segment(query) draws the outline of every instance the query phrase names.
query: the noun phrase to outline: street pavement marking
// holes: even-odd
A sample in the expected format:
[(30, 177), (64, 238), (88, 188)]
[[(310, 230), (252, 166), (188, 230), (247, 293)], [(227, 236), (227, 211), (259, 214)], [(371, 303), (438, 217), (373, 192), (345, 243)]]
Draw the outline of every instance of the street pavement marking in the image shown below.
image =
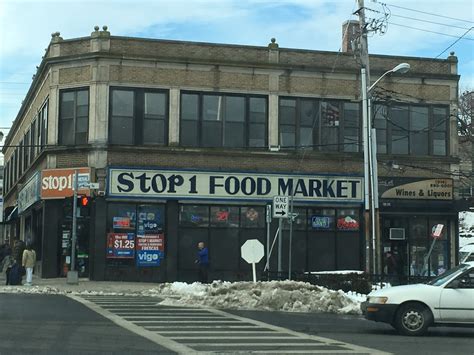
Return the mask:
[(145, 319), (150, 318), (156, 318), (156, 316), (160, 316), (160, 319), (173, 319), (184, 320), (188, 319), (193, 321), (194, 320), (204, 321), (209, 320), (213, 320), (226, 319), (225, 317), (219, 316), (199, 316), (195, 317), (187, 316), (164, 316), (160, 314), (148, 315), (141, 315), (126, 313), (125, 314), (116, 312), (116, 315), (123, 317), (128, 319), (133, 318)]
[[(215, 337), (199, 336), (172, 336), (171, 339), (188, 340), (197, 340), (195, 339), (204, 340), (215, 340)], [(295, 337), (293, 336), (283, 336), (279, 335), (277, 336), (273, 336), (273, 334), (268, 336), (265, 335), (265, 339), (260, 339), (261, 334), (254, 334), (255, 339), (258, 340), (272, 339), (274, 340), (289, 339), (293, 339), (294, 341)], [(231, 339), (236, 339), (249, 340), (250, 336), (235, 336)]]
[[(162, 346), (168, 347), (163, 341), (168, 340), (169, 348), (183, 354), (197, 353), (201, 354), (208, 353), (241, 352), (250, 353), (285, 354), (299, 353), (311, 354), (324, 353), (355, 354), (389, 354), (381, 351), (331, 339), (298, 332), (211, 308), (202, 308), (163, 306), (146, 296), (132, 300), (127, 299), (122, 302), (119, 297), (110, 302), (107, 296), (95, 296), (89, 297), (84, 294), (85, 302), (95, 307), (90, 307), (118, 324), (130, 329), (136, 333), (142, 335)], [(184, 314), (181, 312), (196, 312), (192, 314)], [(148, 338), (152, 334), (159, 338)]]
[(112, 321), (116, 324), (136, 334), (146, 338), (151, 341), (152, 341), (159, 345), (181, 354), (193, 354), (197, 352), (195, 350), (180, 343), (176, 342), (169, 338), (160, 335), (155, 332), (148, 331), (142, 327), (136, 325), (116, 315), (85, 299), (74, 295), (69, 295), (67, 296), (79, 302), (106, 318)]

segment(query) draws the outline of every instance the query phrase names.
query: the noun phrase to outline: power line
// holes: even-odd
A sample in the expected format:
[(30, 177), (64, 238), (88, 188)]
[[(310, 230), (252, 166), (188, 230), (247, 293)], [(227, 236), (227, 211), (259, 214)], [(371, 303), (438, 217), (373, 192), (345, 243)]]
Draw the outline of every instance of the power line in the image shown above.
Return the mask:
[[(447, 34), (445, 33), (434, 31), (424, 29), (410, 26), (389, 22), (390, 24), (401, 27), (412, 29), (425, 32), (441, 35), (454, 38), (459, 38), (459, 36)], [(474, 41), (474, 38), (462, 38), (466, 40)]]
[(435, 59), (439, 57), (445, 52), (453, 46), (463, 38), (467, 33), (471, 31), (474, 27), (469, 28), (462, 36), (461, 36), (449, 46), (439, 54), (435, 57)]
[(22, 82), (6, 81), (0, 81), (0, 84), (7, 84), (22, 85), (29, 85), (32, 83)]
[(465, 30), (470, 28), (457, 26), (454, 25), (437, 22), (427, 20), (419, 19), (411, 17), (393, 14), (390, 15), (392, 16), (417, 21), (427, 23), (439, 25), (448, 27), (460, 29), (464, 29)]
[(398, 8), (409, 11), (420, 13), (432, 16), (444, 18), (452, 20), (464, 22), (472, 24), (474, 23), (473, 21), (446, 16), (433, 13), (425, 12), (426, 11), (417, 10), (400, 6), (391, 4), (383, 3), (380, 2), (380, 4), (393, 7)]

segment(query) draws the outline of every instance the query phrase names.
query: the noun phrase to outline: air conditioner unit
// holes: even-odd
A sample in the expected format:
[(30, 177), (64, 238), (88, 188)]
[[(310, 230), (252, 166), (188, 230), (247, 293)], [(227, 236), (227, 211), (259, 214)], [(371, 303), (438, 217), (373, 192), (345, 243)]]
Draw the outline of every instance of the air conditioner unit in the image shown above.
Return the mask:
[(403, 228), (390, 228), (389, 235), (389, 239), (392, 240), (405, 240), (405, 229)]

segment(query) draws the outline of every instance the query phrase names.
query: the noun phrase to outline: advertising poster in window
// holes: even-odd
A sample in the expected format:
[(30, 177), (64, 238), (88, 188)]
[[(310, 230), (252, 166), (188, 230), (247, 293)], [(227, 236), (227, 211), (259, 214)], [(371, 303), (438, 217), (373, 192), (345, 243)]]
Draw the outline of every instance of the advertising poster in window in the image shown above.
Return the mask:
[(158, 234), (151, 234), (143, 236), (138, 237), (137, 240), (136, 250), (137, 254), (136, 258), (137, 266), (141, 267), (160, 266), (160, 262), (164, 257), (164, 233)]
[(135, 254), (135, 233), (108, 233), (107, 238), (107, 258), (134, 258)]
[(113, 217), (113, 229), (130, 229), (131, 227), (131, 222), (129, 217)]
[(331, 224), (330, 217), (326, 216), (322, 216), (314, 215), (312, 216), (311, 217), (311, 227), (314, 229), (323, 230), (327, 230), (331, 229)]

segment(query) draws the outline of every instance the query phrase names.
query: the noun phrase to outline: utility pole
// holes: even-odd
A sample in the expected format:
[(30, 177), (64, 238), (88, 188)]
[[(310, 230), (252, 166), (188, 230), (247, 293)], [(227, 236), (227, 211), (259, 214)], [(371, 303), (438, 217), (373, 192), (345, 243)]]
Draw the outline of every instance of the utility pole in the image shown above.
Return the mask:
[(372, 158), (371, 154), (372, 150), (371, 144), (372, 140), (371, 121), (371, 114), (368, 110), (369, 106), (368, 103), (369, 99), (367, 89), (370, 85), (370, 71), (368, 49), (368, 42), (365, 18), (365, 9), (364, 0), (358, 0), (358, 11), (360, 32), (359, 41), (359, 56), (361, 63), (361, 76), (365, 76), (361, 80), (362, 85), (363, 111), (363, 142), (364, 164), (364, 229), (366, 250), (365, 254), (366, 258), (366, 270), (375, 274), (375, 261), (372, 253), (372, 266), (370, 261), (371, 257), (371, 248), (373, 253), (375, 252), (373, 243), (374, 241), (371, 235), (373, 220), (371, 213), (373, 210), (373, 184), (371, 164)]
[(78, 273), (75, 269), (75, 264), (77, 232), (77, 202), (78, 180), (78, 172), (76, 168), (74, 175), (73, 199), (73, 205), (72, 228), (71, 252), (71, 267), (67, 274), (67, 284), (78, 284)]

